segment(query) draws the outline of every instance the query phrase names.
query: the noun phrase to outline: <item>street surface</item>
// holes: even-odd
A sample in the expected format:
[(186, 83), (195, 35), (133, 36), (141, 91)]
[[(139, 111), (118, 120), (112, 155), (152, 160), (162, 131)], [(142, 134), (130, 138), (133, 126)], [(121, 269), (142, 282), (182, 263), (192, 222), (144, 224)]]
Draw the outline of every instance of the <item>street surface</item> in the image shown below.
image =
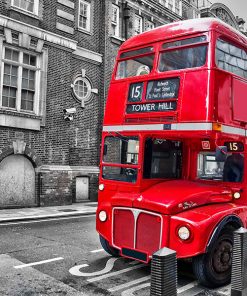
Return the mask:
[[(145, 265), (138, 262), (122, 258), (113, 258), (103, 251), (99, 242), (98, 235), (95, 230), (95, 215), (77, 217), (63, 218), (54, 220), (50, 219), (39, 221), (35, 221), (0, 224), (1, 243), (0, 248), (0, 296), (63, 295), (73, 296), (78, 295), (150, 296), (150, 266)], [(199, 286), (193, 275), (189, 264), (178, 264), (178, 296), (230, 295), (230, 286), (214, 290), (209, 290)]]

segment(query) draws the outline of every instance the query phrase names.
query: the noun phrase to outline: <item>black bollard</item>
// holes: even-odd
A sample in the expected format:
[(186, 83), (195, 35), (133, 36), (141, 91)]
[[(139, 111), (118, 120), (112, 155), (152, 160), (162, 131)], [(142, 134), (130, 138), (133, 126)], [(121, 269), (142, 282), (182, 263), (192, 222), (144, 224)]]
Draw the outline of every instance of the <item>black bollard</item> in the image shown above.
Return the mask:
[(163, 248), (153, 254), (151, 266), (151, 285), (150, 296), (177, 296), (177, 265), (176, 252), (167, 248)]
[(241, 228), (234, 232), (234, 239), (233, 254), (232, 263), (231, 284), (231, 296), (247, 296), (247, 229), (243, 228)]

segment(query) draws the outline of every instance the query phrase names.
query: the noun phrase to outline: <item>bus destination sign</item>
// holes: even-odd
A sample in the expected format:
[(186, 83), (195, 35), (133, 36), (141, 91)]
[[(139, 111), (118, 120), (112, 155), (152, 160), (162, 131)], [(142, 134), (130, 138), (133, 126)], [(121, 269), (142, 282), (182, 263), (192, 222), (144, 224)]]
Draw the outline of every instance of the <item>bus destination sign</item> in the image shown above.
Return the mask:
[(146, 103), (142, 104), (135, 104), (127, 105), (126, 113), (129, 114), (137, 113), (150, 112), (162, 112), (173, 111), (177, 109), (177, 102), (173, 101), (171, 102)]
[(159, 80), (153, 81), (149, 81), (147, 86), (146, 99), (149, 100), (160, 100), (173, 99), (178, 97), (179, 85), (179, 78), (173, 78), (169, 79)]

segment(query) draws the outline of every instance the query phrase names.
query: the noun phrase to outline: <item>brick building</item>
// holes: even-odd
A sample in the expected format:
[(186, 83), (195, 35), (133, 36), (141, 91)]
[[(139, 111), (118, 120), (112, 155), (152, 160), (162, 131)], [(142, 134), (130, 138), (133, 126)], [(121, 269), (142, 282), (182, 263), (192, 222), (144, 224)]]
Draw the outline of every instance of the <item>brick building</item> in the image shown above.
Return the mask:
[[(100, 99), (103, 95), (102, 64), (101, 44), (102, 38), (102, 27), (97, 24), (101, 22), (102, 1), (66, 0), (2, 0), (0, 4), (0, 79), (1, 83), (0, 92), (0, 208), (6, 207), (59, 205), (88, 199), (97, 200), (98, 154), (100, 127)], [(87, 192), (87, 185), (89, 181), (89, 192)]]

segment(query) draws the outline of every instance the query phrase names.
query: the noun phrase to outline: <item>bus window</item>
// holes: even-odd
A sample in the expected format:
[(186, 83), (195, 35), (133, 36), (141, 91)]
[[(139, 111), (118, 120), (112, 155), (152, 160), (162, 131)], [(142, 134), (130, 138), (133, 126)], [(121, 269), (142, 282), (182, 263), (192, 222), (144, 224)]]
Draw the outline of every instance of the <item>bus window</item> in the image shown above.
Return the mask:
[(197, 43), (203, 42), (207, 41), (207, 37), (204, 35), (202, 36), (201, 36), (190, 38), (179, 40), (172, 42), (164, 43), (162, 46), (163, 49), (167, 49), (168, 48), (181, 46)]
[[(136, 165), (138, 164), (139, 142), (138, 137), (130, 137), (118, 136), (114, 137), (110, 136), (105, 138), (104, 149), (104, 153), (103, 160), (104, 164), (108, 164), (103, 166), (103, 178), (106, 179), (119, 181), (130, 182), (136, 182), (137, 176), (137, 170)], [(114, 164), (114, 166), (108, 165), (110, 164)], [(126, 165), (130, 165), (127, 168)], [(135, 167), (132, 166), (135, 165)]]
[(216, 45), (216, 63), (218, 67), (224, 70), (240, 76), (246, 78), (247, 78), (247, 55), (246, 51), (221, 39), (218, 39)]
[(154, 54), (151, 55), (141, 56), (134, 58), (122, 61), (119, 62), (117, 68), (116, 79), (120, 79), (130, 77), (142, 75), (147, 75), (151, 72), (153, 68)]
[(225, 162), (216, 162), (216, 156), (214, 152), (202, 152), (198, 154), (197, 171), (197, 176), (199, 179), (210, 180), (219, 180), (227, 182), (241, 182), (243, 177), (243, 169), (244, 163), (243, 165), (244, 160), (243, 155), (239, 153), (232, 153), (234, 154), (229, 153), (225, 161)]
[(162, 139), (154, 139), (148, 138), (145, 143), (144, 160), (144, 168), (143, 177), (148, 179), (155, 178), (172, 179), (181, 177), (182, 163), (181, 158), (182, 160), (182, 143), (178, 141), (174, 141)]
[(159, 64), (159, 71), (163, 72), (167, 71), (184, 69), (189, 68), (201, 67), (205, 64), (206, 60), (207, 49), (207, 45), (202, 45), (200, 46), (196, 46), (188, 48), (183, 48), (174, 50), (168, 50), (162, 53), (161, 54)]

